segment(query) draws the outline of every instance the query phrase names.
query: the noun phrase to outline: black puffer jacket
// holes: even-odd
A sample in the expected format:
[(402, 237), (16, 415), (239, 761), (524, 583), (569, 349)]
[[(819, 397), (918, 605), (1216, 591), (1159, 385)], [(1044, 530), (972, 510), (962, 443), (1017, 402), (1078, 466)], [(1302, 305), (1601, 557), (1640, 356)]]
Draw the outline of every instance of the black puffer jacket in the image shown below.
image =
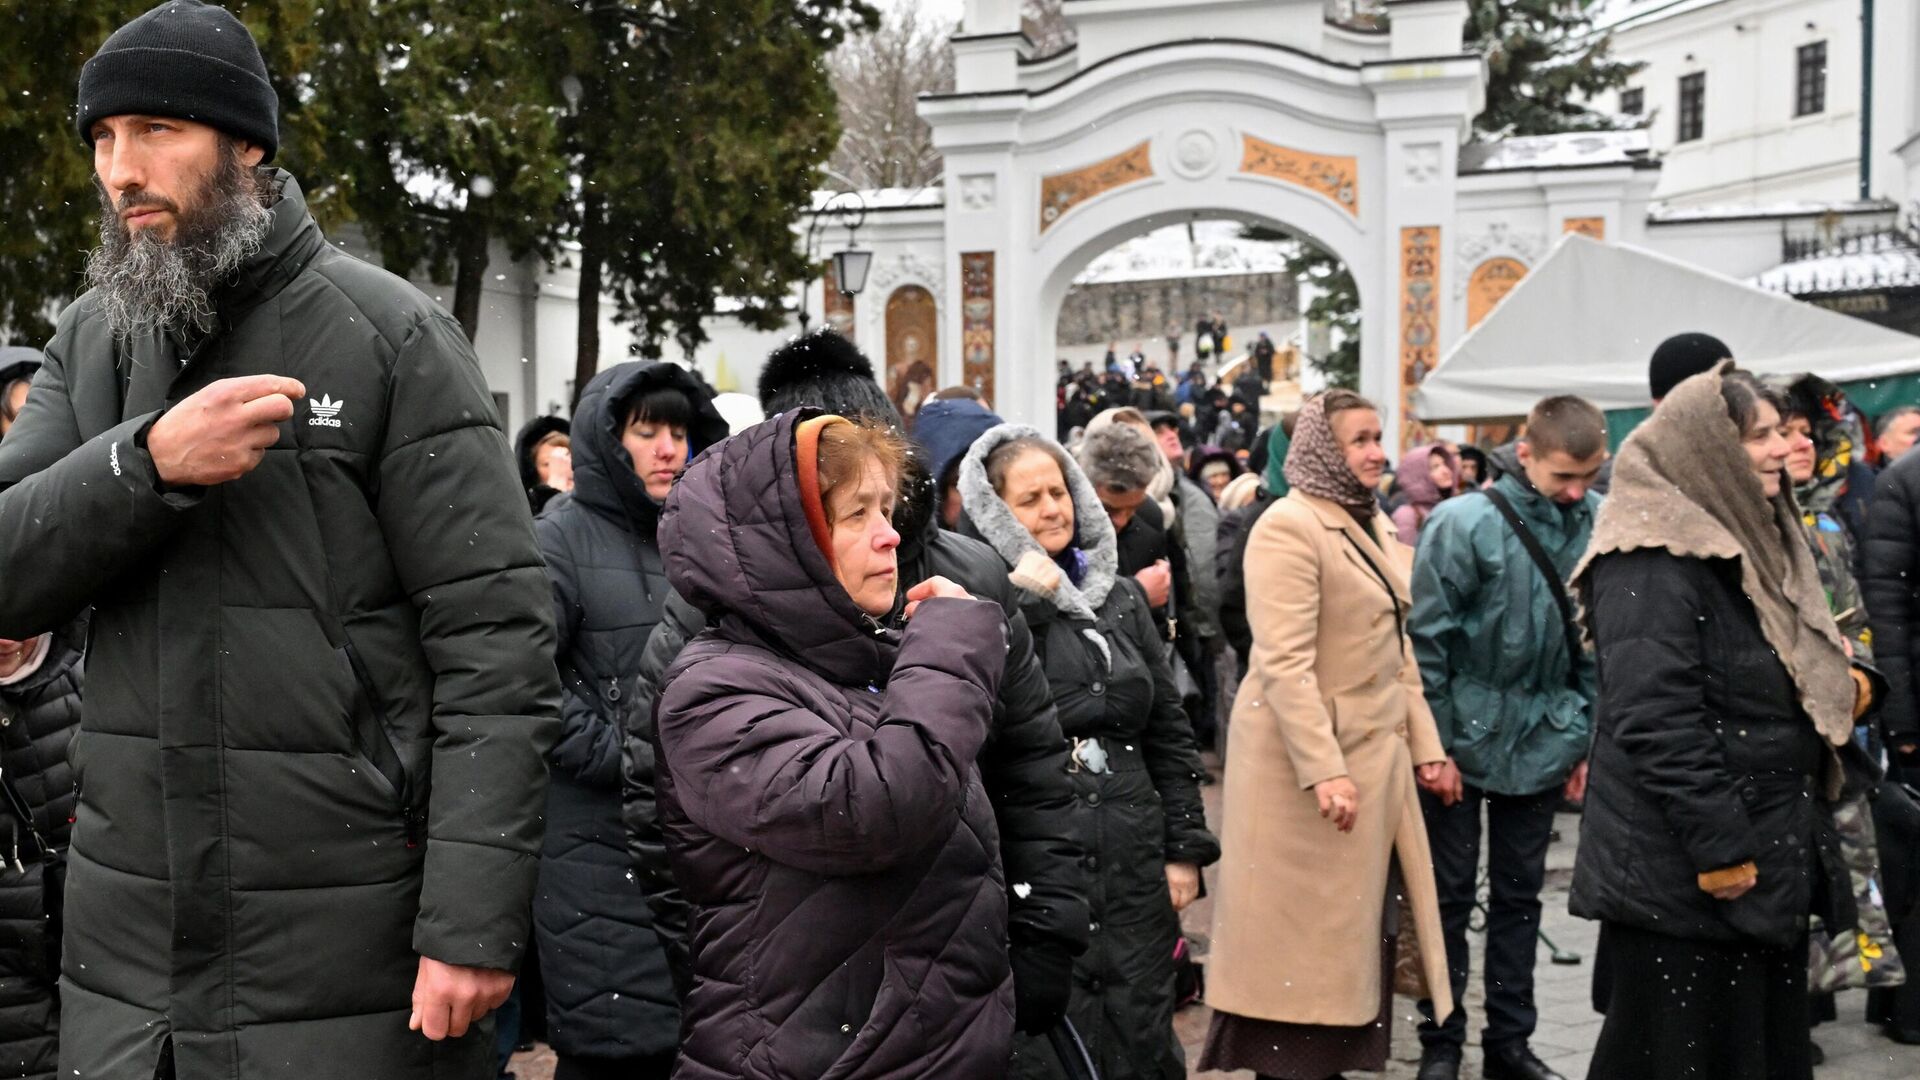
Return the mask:
[(1155, 501), (1148, 499), (1140, 504), (1125, 527), (1116, 533), (1118, 572), (1120, 576), (1130, 578), (1161, 560), (1167, 560), (1172, 581), (1167, 605), (1151, 609), (1159, 623), (1163, 638), (1169, 637), (1169, 626), (1189, 627), (1187, 612), (1191, 589), (1186, 551)]
[[(1592, 564), (1585, 598), (1597, 651), (1600, 686), (1590, 777), (1570, 904), (1572, 913), (1686, 939), (1788, 946), (1801, 939), (1813, 911), (1834, 918), (1847, 906), (1831, 885), (1846, 880), (1832, 845), (1831, 815), (1817, 793), (1829, 753), (1801, 706), (1792, 680), (1765, 640), (1734, 563), (1678, 557), (1658, 548), (1604, 555)], [(1750, 861), (1759, 865), (1758, 885), (1737, 901), (1719, 902), (1698, 886), (1697, 875)]]
[(80, 721), (84, 619), (54, 635), (40, 667), (20, 682), (0, 688), (0, 782), (7, 787), (0, 817), (8, 833), (0, 875), (0, 1078), (52, 1078), (57, 1071), (58, 1015), (57, 989), (65, 850), (77, 797), (66, 750)]
[[(1087, 951), (1074, 966), (1074, 992), (1069, 1014), (1104, 1080), (1172, 1080), (1184, 1076), (1171, 1026), (1174, 1003), (1173, 950), (1181, 930), (1170, 901), (1165, 866), (1171, 861), (1206, 866), (1219, 859), (1219, 844), (1206, 827), (1198, 782), (1203, 768), (1154, 617), (1138, 584), (1116, 574), (1113, 552), (1092, 559), (1084, 587), (1103, 594), (1090, 620), (1062, 610), (1050, 599), (1021, 592), (1023, 607), (1064, 733), (1069, 739), (1097, 741), (1108, 771), (1096, 773), (1080, 762), (1069, 766), (1075, 830), (1086, 852), (1091, 940)], [(999, 501), (985, 478), (984, 460), (995, 446), (1028, 430), (1007, 424), (980, 438), (961, 465), (959, 486), (967, 514), (962, 525), (992, 542), (1004, 570), (1024, 531), (1001, 503), (996, 515), (986, 500)], [(1026, 1078), (1064, 1075), (1052, 1050), (1036, 1039), (1017, 1041), (1013, 1075)], [(1092, 487), (1075, 466), (1070, 478), (1078, 520), (1107, 520)]]
[[(909, 483), (895, 521), (905, 537), (898, 551), (901, 581), (909, 585), (935, 575), (947, 577), (981, 599), (995, 600), (1009, 616), (1009, 649), (991, 731), (978, 763), (1000, 831), (1002, 861), (1007, 874), (1009, 931), (1024, 1012), (1032, 990), (1023, 981), (1046, 961), (1029, 966), (1023, 954), (1049, 953), (1062, 959), (1061, 967), (1085, 950), (1088, 934), (1086, 879), (1078, 837), (1071, 819), (1073, 800), (1067, 777), (1067, 745), (1056, 718), (1047, 681), (1033, 650), (1032, 637), (1003, 563), (986, 544), (939, 528), (934, 511), (934, 485), (922, 475)], [(652, 749), (647, 745), (653, 689), (687, 643), (707, 627), (705, 617), (677, 593), (670, 593), (641, 665), (641, 704), (629, 713), (625, 768), (627, 830), (631, 861), (648, 884), (657, 921), (683, 926), (654, 815)]]
[(881, 628), (854, 605), (813, 540), (795, 477), (794, 426), (804, 409), (751, 428), (695, 462), (670, 499), (660, 532), (672, 580), (714, 623), (681, 653), (661, 686), (658, 709), (659, 813), (676, 875), (693, 907), (695, 983), (685, 1003), (685, 1036), (674, 1075), (679, 1080), (909, 1079), (1000, 1080), (1013, 1025), (1005, 896), (994, 816), (974, 762), (987, 737), (1008, 643), (1003, 611), (979, 599), (932, 599), (921, 606), (903, 632)]
[(1253, 636), (1247, 616), (1245, 554), (1254, 523), (1279, 498), (1263, 489), (1252, 503), (1221, 515), (1216, 537), (1214, 571), (1217, 575), (1220, 607), (1219, 622), (1226, 640), (1236, 653), (1240, 673), (1243, 679), (1248, 668)]
[[(526, 503), (479, 364), (459, 324), (408, 283), (325, 242), (291, 177), (279, 171), (266, 244), (215, 297), (216, 330), (191, 342), (154, 332), (118, 342), (90, 293), (65, 311), (25, 410), (0, 447), (0, 636), (29, 637), (93, 609), (86, 706), (72, 756), (81, 791), (69, 860), (62, 994), (62, 1074), (97, 1080), (148, 1080), (169, 1040), (179, 1077), (261, 1077), (294, 1067), (309, 1079), (469, 1075), (492, 1068), (493, 1042), (484, 1029), (436, 1044), (407, 1029), (420, 960), (511, 970), (527, 942), (549, 748), (559, 707), (549, 592)], [(308, 391), (257, 468), (238, 480), (201, 490), (163, 491), (143, 438), (162, 411), (218, 379), (264, 374), (298, 378)]]
[(620, 776), (623, 728), (629, 716), (650, 724), (653, 689), (640, 690), (643, 651), (669, 590), (656, 535), (659, 509), (648, 496), (620, 439), (629, 407), (638, 397), (655, 389), (674, 388), (686, 395), (697, 415), (688, 436), (690, 453), (725, 438), (727, 429), (704, 389), (676, 364), (628, 362), (598, 374), (583, 394), (571, 423), (576, 489), (552, 502), (535, 527), (552, 579), (563, 699), (561, 736), (552, 753), (546, 829), (534, 915), (547, 998), (550, 1043), (562, 1055), (610, 1059), (659, 1055), (678, 1044), (679, 1016), (674, 988), (644, 893), (630, 875), (621, 809)]
[[(1920, 742), (1920, 655), (1920, 454), (1909, 453), (1896, 461), (1879, 476), (1860, 554), (1860, 584), (1872, 626), (1875, 662), (1889, 682), (1888, 694), (1880, 713), (1889, 747)], [(1920, 757), (1906, 757), (1901, 764), (1908, 769), (1920, 769)]]

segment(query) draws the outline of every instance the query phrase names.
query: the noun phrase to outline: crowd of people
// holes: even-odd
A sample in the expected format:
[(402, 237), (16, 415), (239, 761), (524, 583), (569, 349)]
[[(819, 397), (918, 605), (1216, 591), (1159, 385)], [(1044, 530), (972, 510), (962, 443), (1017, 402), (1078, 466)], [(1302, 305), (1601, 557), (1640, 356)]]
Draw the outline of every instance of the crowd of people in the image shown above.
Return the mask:
[[(1469, 933), (1485, 846), (1484, 1077), (1558, 1080), (1533, 1049), (1535, 944), (1556, 811), (1583, 807), (1570, 910), (1602, 924), (1592, 1000), (1604, 1017), (1591, 1078), (1809, 1078), (1838, 989), (1868, 988), (1868, 1017), (1898, 1043), (1919, 1043), (1920, 795), (1920, 408), (1868, 419), (1819, 376), (1755, 377), (1705, 333), (1665, 341), (1650, 361), (1651, 416), (1611, 458), (1606, 416), (1575, 396), (1539, 401), (1517, 440), (1489, 451), (1435, 442), (1390, 463), (1380, 410), (1352, 390), (1329, 390), (1263, 428), (1266, 367), (1253, 363), (1231, 397), (1130, 372), (1074, 387), (1075, 423), (1051, 433), (1004, 420), (970, 388), (933, 392), (907, 423), (853, 342), (821, 330), (770, 355), (758, 386), (763, 418), (723, 419), (710, 386), (676, 363), (628, 361), (597, 374), (568, 418), (535, 418), (510, 445), (460, 326), (412, 286), (325, 243), (291, 174), (275, 167), (277, 97), (246, 26), (218, 6), (170, 0), (117, 30), (82, 68), (75, 133), (95, 156), (102, 243), (50, 343), (0, 352), (0, 780), (10, 837), (0, 869), (0, 1076), (151, 1080), (270, 1076), (490, 1078), (534, 1027), (554, 1046), (558, 1080), (885, 1078), (1175, 1080), (1188, 1072), (1173, 1015), (1202, 998), (1214, 1011), (1198, 1067), (1315, 1080), (1385, 1065), (1398, 990), (1420, 1002), (1421, 1080), (1457, 1080), (1468, 1035)], [(1216, 869), (1204, 981), (1181, 930)], [(1223, 813), (1207, 822), (1208, 753), (1224, 756)]]
[[(1056, 440), (1072, 443), (1094, 418), (1109, 409), (1130, 407), (1146, 412), (1165, 412), (1177, 416), (1183, 430), (1193, 431), (1201, 444), (1236, 457), (1244, 465), (1252, 447), (1277, 362), (1296, 363), (1292, 350), (1281, 350), (1263, 330), (1239, 360), (1216, 365), (1206, 349), (1174, 380), (1166, 372), (1179, 369), (1174, 361), (1165, 368), (1148, 359), (1135, 344), (1133, 352), (1122, 358), (1110, 344), (1102, 369), (1097, 372), (1091, 360), (1075, 371), (1067, 360), (1059, 360), (1056, 393)], [(1211, 340), (1205, 326), (1217, 325), (1204, 320), (1199, 341)]]

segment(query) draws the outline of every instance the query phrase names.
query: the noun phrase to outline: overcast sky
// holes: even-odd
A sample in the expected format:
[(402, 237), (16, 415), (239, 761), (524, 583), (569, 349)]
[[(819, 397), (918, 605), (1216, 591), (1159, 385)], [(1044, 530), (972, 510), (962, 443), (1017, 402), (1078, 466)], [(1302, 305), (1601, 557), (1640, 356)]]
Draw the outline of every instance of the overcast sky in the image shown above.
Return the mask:
[(956, 22), (964, 11), (964, 0), (873, 0), (876, 6), (885, 9), (898, 9), (913, 8), (931, 14), (935, 14)]

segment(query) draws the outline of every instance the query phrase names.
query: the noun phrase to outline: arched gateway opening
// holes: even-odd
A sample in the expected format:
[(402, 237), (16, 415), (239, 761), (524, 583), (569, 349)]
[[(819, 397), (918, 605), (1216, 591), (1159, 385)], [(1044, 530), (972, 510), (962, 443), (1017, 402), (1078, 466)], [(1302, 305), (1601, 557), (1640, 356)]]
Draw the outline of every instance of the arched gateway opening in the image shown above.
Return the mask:
[(1259, 429), (1299, 406), (1303, 394), (1326, 386), (1324, 367), (1335, 353), (1347, 358), (1344, 338), (1325, 325), (1309, 326), (1305, 308), (1320, 292), (1308, 268), (1351, 274), (1322, 244), (1266, 220), (1197, 217), (1182, 224), (1148, 230), (1092, 257), (1072, 279), (1053, 318), (1058, 395), (1056, 435), (1063, 439), (1100, 409), (1126, 405), (1183, 414), (1198, 444), (1238, 450)]

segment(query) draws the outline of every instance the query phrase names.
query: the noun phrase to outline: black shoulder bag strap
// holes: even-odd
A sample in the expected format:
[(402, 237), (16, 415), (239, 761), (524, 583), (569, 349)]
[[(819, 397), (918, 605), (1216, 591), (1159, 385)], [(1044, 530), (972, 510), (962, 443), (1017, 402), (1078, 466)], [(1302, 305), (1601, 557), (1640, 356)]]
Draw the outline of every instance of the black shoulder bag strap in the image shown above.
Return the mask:
[(1364, 547), (1355, 540), (1351, 533), (1342, 530), (1343, 536), (1386, 590), (1393, 605), (1397, 629), (1400, 634), (1403, 649), (1406, 642), (1405, 616), (1399, 596), (1393, 588), (1390, 580), (1383, 572), (1379, 566), (1367, 553)]
[(1546, 581), (1562, 617), (1564, 634), (1569, 653), (1568, 687), (1576, 692), (1582, 692), (1579, 675), (1579, 659), (1583, 651), (1571, 602), (1560, 574), (1534, 535), (1521, 519), (1503, 494), (1490, 487), (1480, 490), (1501, 514)]

